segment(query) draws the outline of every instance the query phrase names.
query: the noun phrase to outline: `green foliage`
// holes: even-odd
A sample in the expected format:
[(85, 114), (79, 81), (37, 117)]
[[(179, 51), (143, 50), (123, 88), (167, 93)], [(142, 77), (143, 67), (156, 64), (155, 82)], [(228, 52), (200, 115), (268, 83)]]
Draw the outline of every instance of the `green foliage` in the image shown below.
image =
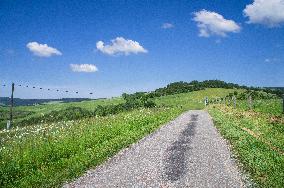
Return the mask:
[(25, 126), (37, 124), (42, 123), (47, 123), (63, 121), (74, 120), (91, 117), (96, 116), (106, 116), (111, 114), (115, 114), (143, 107), (146, 108), (150, 108), (155, 107), (155, 103), (153, 101), (149, 100), (149, 96), (145, 93), (136, 93), (131, 95), (123, 94), (125, 101), (125, 103), (105, 105), (99, 105), (94, 108), (94, 110), (89, 110), (76, 106), (71, 106), (64, 109), (56, 110), (51, 111), (47, 113), (29, 117), (25, 118), (24, 119), (14, 123), (14, 126)]
[[(253, 106), (253, 111), (263, 113), (268, 114), (271, 116), (276, 115), (274, 116), (278, 116), (282, 115), (283, 111), (282, 106), (283, 106), (282, 101), (281, 99), (260, 99), (258, 100), (253, 100), (252, 104)], [(246, 110), (250, 110), (247, 100), (242, 100), (237, 102), (237, 106), (239, 109)]]
[[(239, 159), (243, 166), (258, 185), (260, 187), (283, 187), (284, 171), (284, 133), (284, 116), (278, 113), (278, 105), (274, 106), (269, 110), (275, 111), (273, 113), (266, 110), (268, 104), (272, 105), (271, 100), (262, 100), (258, 103), (263, 103), (258, 108), (257, 112), (249, 111), (241, 106), (236, 109), (222, 105), (211, 105), (208, 110), (214, 120), (216, 126), (220, 131), (224, 138), (228, 139), (233, 146), (233, 150)], [(277, 117), (271, 114), (277, 114)], [(279, 99), (277, 104), (280, 104)]]
[(143, 92), (137, 92), (133, 94), (125, 94), (127, 93), (122, 94), (123, 99), (126, 101), (125, 106), (125, 108), (129, 109), (134, 108), (144, 107), (148, 108), (155, 107), (155, 103), (151, 100), (149, 99), (153, 97), (149, 93)]
[[(188, 83), (186, 82), (178, 82), (172, 83), (163, 88), (156, 89), (156, 90), (150, 93), (151, 96), (156, 97), (175, 94), (181, 93), (185, 93), (189, 92), (202, 90), (206, 88), (214, 88), (235, 89), (241, 89), (252, 90), (260, 93), (263, 92), (272, 94), (276, 95), (280, 98), (284, 93), (284, 89), (274, 88), (263, 88), (251, 87), (243, 86), (236, 84), (232, 83), (228, 83), (220, 80), (207, 80), (199, 82), (195, 80)], [(237, 95), (237, 94), (238, 93), (234, 94)]]
[[(16, 118), (15, 123), (23, 123), (30, 126), (19, 127), (9, 130), (0, 130), (0, 187), (57, 187), (66, 181), (79, 176), (89, 168), (97, 166), (123, 148), (126, 147), (152, 132), (162, 124), (176, 117), (181, 113), (190, 109), (203, 109), (205, 96), (213, 100), (227, 96), (247, 96), (246, 87), (215, 80), (202, 82), (194, 81), (189, 83), (181, 82), (170, 84), (166, 87), (149, 93), (140, 92), (132, 94), (123, 94), (121, 98), (117, 98), (110, 100), (87, 101), (75, 103), (53, 104), (24, 107), (16, 107), (14, 111), (20, 111), (18, 118)], [(254, 178), (265, 177), (265, 182), (259, 181), (261, 185), (279, 185), (282, 175), (280, 170), (283, 169), (283, 159), (266, 145), (252, 137), (236, 126), (243, 125), (255, 131), (260, 131), (266, 140), (278, 148), (283, 148), (283, 124), (278, 122), (280, 105), (278, 98), (270, 102), (264, 101), (263, 96), (272, 94), (257, 89), (254, 98), (260, 97), (262, 100), (254, 100), (254, 110), (262, 114), (267, 113), (266, 119), (261, 116), (248, 118), (242, 121), (247, 116), (237, 116), (237, 118), (231, 114), (239, 114), (232, 110), (224, 112), (217, 108), (209, 107), (209, 111), (212, 115), (223, 135), (233, 142), (235, 151), (239, 154), (241, 162), (249, 168)], [(244, 103), (238, 102), (237, 111), (248, 110)], [(0, 112), (6, 116), (10, 109), (0, 107)], [(272, 123), (268, 122), (272, 111), (277, 121)], [(223, 87), (228, 89), (214, 87)]]
[(91, 118), (65, 122), (42, 124), (38, 126), (30, 126), (6, 132), (0, 132), (1, 138), (5, 140), (0, 149), (0, 187), (58, 187), (65, 182), (84, 173), (87, 169), (98, 165), (116, 153), (123, 148), (128, 146), (152, 132), (161, 125), (173, 119), (181, 113), (183, 109), (170, 108), (166, 109), (162, 108), (153, 108), (149, 109), (142, 109), (125, 112), (112, 116)]
[[(49, 116), (51, 112), (52, 113), (57, 113), (55, 112), (60, 111), (64, 114), (64, 110), (70, 107), (78, 107), (93, 112), (95, 108), (99, 105), (103, 106), (110, 105), (115, 105), (120, 104), (124, 102), (124, 100), (120, 98), (113, 98), (111, 99), (102, 99), (87, 101), (78, 102), (62, 103), (57, 103), (47, 104), (32, 106), (16, 106), (13, 110), (13, 118), (14, 126), (23, 126), (33, 124), (37, 122), (40, 122), (40, 118), (43, 116)], [(9, 115), (10, 111), (9, 107), (0, 107), (0, 129), (2, 129), (7, 126), (6, 125), (8, 118), (9, 120)], [(32, 119), (28, 122), (25, 124), (20, 123), (29, 119)], [(53, 118), (46, 118), (52, 120), (51, 122), (55, 122), (57, 120), (53, 120)], [(73, 117), (69, 120), (74, 119)]]
[(187, 93), (188, 92), (204, 90), (206, 88), (215, 88), (234, 89), (245, 89), (249, 88), (245, 86), (241, 86), (237, 84), (229, 83), (223, 81), (217, 80), (207, 80), (200, 82), (195, 80), (188, 83), (186, 82), (178, 82), (172, 83), (163, 88), (161, 88), (157, 89), (149, 94), (151, 96), (156, 97), (168, 95), (183, 93)]
[(198, 85), (199, 84), (195, 85), (191, 84), (192, 83), (182, 82), (174, 82), (176, 83), (172, 83), (163, 88), (156, 89), (155, 91), (151, 93), (151, 95), (156, 97), (160, 96), (176, 94), (181, 93), (185, 93), (193, 91), (195, 91), (203, 89), (204, 88)]
[(239, 93), (236, 91), (233, 93), (228, 93), (230, 94), (225, 97), (230, 98), (232, 98), (234, 96), (239, 100), (245, 100), (249, 98), (249, 96), (251, 96), (253, 100), (268, 99), (276, 99), (279, 97), (275, 94), (274, 94), (267, 92), (259, 90), (254, 90), (248, 89), (250, 90), (246, 90), (243, 92)]
[(94, 114), (88, 110), (78, 107), (68, 107), (68, 108), (57, 111), (52, 111), (49, 113), (39, 116), (33, 116), (30, 118), (24, 119), (16, 124), (17, 125), (21, 126), (32, 125), (40, 123), (56, 122), (61, 121), (75, 120), (77, 119), (90, 117)]
[[(183, 112), (190, 109), (202, 109), (204, 106), (202, 101), (205, 96), (214, 97), (226, 95), (234, 90), (218, 89), (205, 89), (205, 90), (175, 95), (169, 95), (158, 98), (153, 98), (139, 94), (131, 96), (124, 94), (129, 97), (123, 103), (111, 105), (97, 105), (92, 112), (91, 109), (69, 108), (67, 117), (73, 119), (90, 113), (97, 117), (81, 118), (76, 120), (42, 123), (34, 125), (16, 128), (8, 131), (4, 130), (0, 132), (1, 144), (0, 161), (0, 187), (54, 187), (59, 186), (66, 181), (79, 176), (88, 169), (98, 165), (121, 149), (130, 145), (153, 131), (161, 125), (173, 119)], [(59, 111), (58, 119), (64, 116), (65, 107), (53, 112), (55, 113)], [(139, 104), (144, 104), (138, 109), (133, 109), (138, 100)], [(146, 108), (154, 106), (152, 105), (157, 104), (155, 108)], [(73, 110), (77, 112), (73, 116)], [(50, 115), (50, 111), (45, 113)], [(155, 103), (151, 103), (152, 99)]]

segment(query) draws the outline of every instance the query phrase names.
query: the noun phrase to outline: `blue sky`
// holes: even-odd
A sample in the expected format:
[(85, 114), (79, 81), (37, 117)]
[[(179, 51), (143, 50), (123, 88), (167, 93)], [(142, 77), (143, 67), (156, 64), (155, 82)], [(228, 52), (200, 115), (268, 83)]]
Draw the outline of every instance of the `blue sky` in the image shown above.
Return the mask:
[[(284, 12), (284, 0), (233, 0), (227, 1), (221, 0), (153, 1), (110, 1), (69, 1), (46, 0), (39, 1), (19, 0), (0, 0), (0, 82), (6, 84), (15, 83), (46, 88), (76, 91), (80, 91), (80, 95), (68, 93), (16, 87), (15, 96), (25, 98), (89, 97), (88, 92), (93, 92), (92, 98), (117, 96), (124, 92), (146, 91), (155, 89), (175, 81), (183, 81), (217, 79), (241, 84), (257, 86), (284, 86)], [(9, 92), (7, 87), (0, 87), (0, 96), (8, 96)]]

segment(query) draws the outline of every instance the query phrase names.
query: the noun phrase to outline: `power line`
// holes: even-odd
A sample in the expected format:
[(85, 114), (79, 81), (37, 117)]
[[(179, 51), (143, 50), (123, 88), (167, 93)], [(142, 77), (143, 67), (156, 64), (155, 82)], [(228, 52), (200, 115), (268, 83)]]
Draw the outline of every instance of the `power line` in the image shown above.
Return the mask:
[[(67, 93), (73, 93), (77, 94), (82, 93), (78, 91), (74, 91), (67, 89), (69, 90), (54, 89), (39, 87), (35, 86), (31, 86), (27, 84), (23, 85), (25, 84), (15, 84), (15, 87), (20, 87), (25, 88), (36, 89), (43, 90), (60, 92), (61, 91)], [(7, 84), (3, 84), (0, 86), (4, 87), (8, 87)], [(87, 94), (92, 95), (93, 95), (93, 92), (90, 92)]]

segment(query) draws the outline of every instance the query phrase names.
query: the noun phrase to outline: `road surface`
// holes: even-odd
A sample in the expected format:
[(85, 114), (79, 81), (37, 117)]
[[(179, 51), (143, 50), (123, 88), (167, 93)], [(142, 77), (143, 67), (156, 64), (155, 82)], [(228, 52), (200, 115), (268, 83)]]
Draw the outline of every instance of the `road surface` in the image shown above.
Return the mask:
[(116, 187), (135, 187), (139, 188), (146, 187), (223, 187), (244, 187), (241, 174), (239, 170), (231, 156), (229, 148), (224, 140), (217, 131), (208, 113), (204, 111), (188, 111), (162, 127), (152, 134), (146, 137), (139, 142), (120, 152), (110, 160), (93, 170), (89, 170), (86, 174), (69, 184), (64, 185), (64, 187), (95, 187), (99, 188)]

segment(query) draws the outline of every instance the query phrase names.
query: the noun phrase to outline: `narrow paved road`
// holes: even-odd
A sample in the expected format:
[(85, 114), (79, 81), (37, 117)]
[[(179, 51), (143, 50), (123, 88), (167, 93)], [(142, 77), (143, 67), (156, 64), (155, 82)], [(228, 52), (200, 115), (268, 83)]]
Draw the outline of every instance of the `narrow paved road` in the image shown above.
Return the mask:
[(98, 187), (102, 188), (111, 187), (178, 187), (244, 187), (240, 173), (235, 163), (231, 158), (229, 149), (225, 142), (217, 131), (208, 113), (204, 111), (188, 111), (173, 121), (167, 124), (157, 131), (150, 135), (131, 147), (120, 152), (114, 157), (102, 165), (93, 170), (88, 171), (85, 175), (73, 182), (63, 187)]

